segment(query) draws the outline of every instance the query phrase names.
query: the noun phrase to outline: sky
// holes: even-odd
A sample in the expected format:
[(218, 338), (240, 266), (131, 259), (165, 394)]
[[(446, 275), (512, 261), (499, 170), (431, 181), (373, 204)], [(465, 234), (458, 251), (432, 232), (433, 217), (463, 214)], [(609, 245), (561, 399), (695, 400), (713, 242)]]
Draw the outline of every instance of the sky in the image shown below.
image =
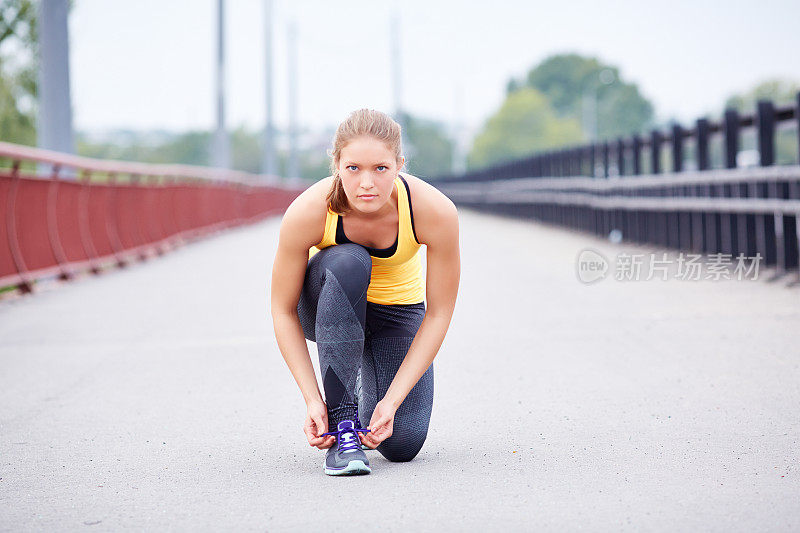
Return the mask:
[[(719, 112), (729, 94), (743, 91), (766, 78), (781, 77), (800, 81), (800, 3), (796, 0), (675, 0), (668, 2), (591, 0), (466, 2), (462, 0), (339, 0), (273, 0), (273, 114), (278, 129), (288, 125), (287, 27), (294, 20), (298, 34), (298, 105), (300, 126), (313, 129), (335, 126), (356, 108), (367, 107), (394, 112), (390, 35), (394, 12), (400, 37), (402, 104), (409, 113), (447, 123), (451, 127), (475, 130), (502, 104), (508, 79), (521, 76), (550, 54), (572, 52), (593, 56), (620, 68), (621, 78), (637, 83), (642, 93), (654, 103), (658, 119), (674, 118), (688, 123), (705, 114)], [(70, 16), (71, 87), (76, 130), (95, 132), (114, 129), (181, 131), (212, 128), (215, 121), (216, 0), (77, 0)], [(229, 127), (262, 128), (266, 117), (264, 14), (264, 0), (226, 0), (226, 120)]]

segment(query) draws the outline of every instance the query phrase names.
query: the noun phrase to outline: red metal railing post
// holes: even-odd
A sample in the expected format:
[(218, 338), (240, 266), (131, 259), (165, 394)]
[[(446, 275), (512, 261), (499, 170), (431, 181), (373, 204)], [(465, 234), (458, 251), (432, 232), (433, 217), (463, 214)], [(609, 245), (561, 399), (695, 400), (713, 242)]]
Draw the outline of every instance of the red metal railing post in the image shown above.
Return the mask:
[(48, 235), (52, 250), (60, 269), (59, 279), (68, 280), (72, 278), (72, 274), (68, 266), (68, 261), (59, 235), (57, 208), (58, 203), (59, 179), (60, 165), (53, 165), (48, 191), (47, 208), (46, 206)]
[(33, 291), (33, 285), (31, 280), (28, 276), (28, 271), (19, 244), (19, 238), (16, 227), (16, 198), (20, 180), (19, 172), (20, 160), (14, 160), (12, 164), (12, 169), (11, 176), (12, 180), (8, 198), (6, 214), (6, 218), (9, 246), (19, 281), (18, 286), (21, 291), (25, 293), (29, 293)]

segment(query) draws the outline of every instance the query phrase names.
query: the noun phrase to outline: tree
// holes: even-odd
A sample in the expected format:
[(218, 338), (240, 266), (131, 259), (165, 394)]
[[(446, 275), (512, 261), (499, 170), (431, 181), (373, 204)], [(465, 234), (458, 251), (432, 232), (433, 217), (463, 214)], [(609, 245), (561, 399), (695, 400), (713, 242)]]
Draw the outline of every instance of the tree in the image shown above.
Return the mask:
[(735, 109), (743, 113), (751, 113), (755, 111), (757, 100), (768, 100), (779, 106), (786, 105), (793, 105), (796, 101), (797, 95), (800, 90), (800, 83), (792, 80), (782, 79), (770, 79), (761, 82), (743, 93), (730, 96), (726, 101), (725, 106), (727, 108)]
[(487, 122), (483, 130), (476, 138), (468, 158), (468, 167), (474, 168), (498, 162), (523, 157), (533, 152), (582, 141), (580, 123), (575, 118), (560, 118), (541, 92), (528, 87), (517, 90), (508, 95), (501, 107)]
[(0, 136), (4, 141), (32, 145), (36, 143), (35, 122), (37, 87), (36, 62), (35, 58), (37, 38), (35, 4), (30, 0), (1, 0), (0, 5)]
[[(800, 83), (792, 80), (782, 79), (769, 79), (759, 83), (743, 93), (733, 95), (728, 98), (725, 105), (725, 109), (734, 109), (742, 113), (755, 113), (758, 100), (768, 100), (777, 106), (794, 105), (800, 88)], [(796, 134), (788, 130), (777, 130), (775, 144), (775, 156), (777, 164), (789, 164), (798, 162)], [(743, 136), (742, 149), (756, 149), (756, 138), (752, 135)]]
[(453, 146), (452, 142), (446, 135), (443, 127), (440, 123), (406, 114), (403, 121), (406, 137), (411, 146), (406, 150), (409, 154), (407, 158), (407, 167), (410, 173), (421, 177), (426, 176), (434, 176), (449, 173), (451, 169)]
[[(597, 131), (599, 139), (606, 139), (629, 135), (646, 129), (651, 125), (653, 117), (653, 105), (641, 95), (637, 86), (623, 80), (617, 67), (601, 63), (596, 57), (585, 57), (575, 54), (562, 54), (550, 56), (529, 71), (523, 85), (538, 90), (544, 94), (560, 117), (581, 120), (585, 98), (592, 100), (596, 94)], [(510, 91), (522, 83), (509, 84)], [(588, 131), (584, 135), (588, 139)]]

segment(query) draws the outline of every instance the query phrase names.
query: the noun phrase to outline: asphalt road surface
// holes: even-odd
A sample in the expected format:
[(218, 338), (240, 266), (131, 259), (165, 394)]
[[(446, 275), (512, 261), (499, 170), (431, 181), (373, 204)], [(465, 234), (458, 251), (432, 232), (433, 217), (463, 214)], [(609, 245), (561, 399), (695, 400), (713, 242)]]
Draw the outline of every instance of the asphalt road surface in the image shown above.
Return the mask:
[(157, 260), (49, 289), (30, 297), (0, 303), (0, 531), (83, 530), (405, 531), (508, 530), (576, 531), (800, 531), (800, 289), (765, 280), (618, 280), (611, 276), (589, 285), (577, 280), (576, 257), (587, 246), (607, 257), (650, 251), (536, 223), (461, 210), (462, 278), (456, 313), (435, 363), (435, 400), (429, 436), (420, 454), (411, 463), (390, 463), (371, 450), (372, 475), (342, 478), (322, 474), (323, 452), (309, 447), (301, 430), (305, 404), (274, 342), (269, 309), (269, 282), (279, 217), (181, 248)]

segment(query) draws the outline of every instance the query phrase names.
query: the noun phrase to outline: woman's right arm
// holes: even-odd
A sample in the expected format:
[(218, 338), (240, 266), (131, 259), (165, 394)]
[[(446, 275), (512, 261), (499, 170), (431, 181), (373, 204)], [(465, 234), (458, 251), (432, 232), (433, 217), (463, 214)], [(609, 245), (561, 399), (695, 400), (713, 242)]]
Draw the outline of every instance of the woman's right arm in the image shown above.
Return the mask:
[(278, 247), (273, 264), (271, 284), (271, 312), (277, 344), (284, 359), (300, 389), (307, 406), (308, 414), (304, 429), (310, 445), (322, 448), (330, 447), (335, 437), (317, 437), (327, 430), (327, 411), (318, 385), (302, 328), (297, 312), (297, 307), (307, 267), (309, 248), (322, 240), (325, 207), (321, 208), (324, 216), (320, 220), (318, 203), (308, 190), (295, 199), (287, 209), (281, 222)]

